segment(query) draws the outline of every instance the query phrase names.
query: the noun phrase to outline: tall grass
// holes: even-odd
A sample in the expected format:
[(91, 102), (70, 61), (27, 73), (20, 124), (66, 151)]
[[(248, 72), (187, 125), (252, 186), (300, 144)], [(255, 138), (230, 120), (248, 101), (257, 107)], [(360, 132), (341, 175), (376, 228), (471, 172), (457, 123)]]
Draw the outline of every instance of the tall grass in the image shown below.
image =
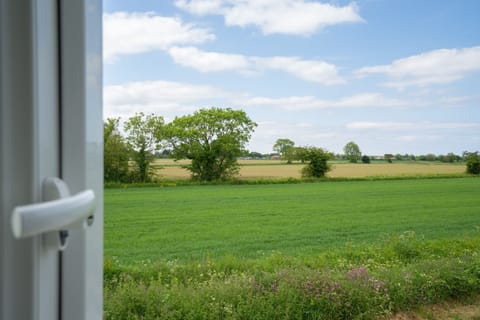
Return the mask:
[(124, 266), (111, 258), (105, 260), (105, 319), (374, 319), (419, 306), (439, 302), (449, 298), (463, 298), (480, 293), (480, 237), (454, 241), (423, 241), (410, 232), (387, 238), (381, 245), (347, 247), (316, 256), (300, 257), (273, 254), (260, 259), (243, 260), (232, 256), (193, 262), (166, 261), (153, 263), (144, 261), (134, 265)]

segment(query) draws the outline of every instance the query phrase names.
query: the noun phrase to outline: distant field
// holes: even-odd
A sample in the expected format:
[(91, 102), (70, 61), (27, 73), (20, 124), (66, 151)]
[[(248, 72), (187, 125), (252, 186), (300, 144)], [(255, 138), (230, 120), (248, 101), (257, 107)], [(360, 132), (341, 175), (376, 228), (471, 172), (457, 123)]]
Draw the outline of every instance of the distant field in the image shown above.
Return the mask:
[[(358, 177), (381, 176), (416, 175), (447, 174), (465, 173), (465, 166), (461, 164), (427, 163), (416, 163), (404, 162), (391, 164), (387, 163), (355, 164), (334, 162), (332, 171), (327, 174), (331, 177)], [(240, 178), (248, 179), (263, 178), (284, 178), (288, 177), (301, 178), (301, 170), (304, 165), (297, 163), (291, 165), (287, 165), (283, 162), (276, 160), (239, 160), (241, 166), (240, 173)], [(162, 179), (187, 179), (190, 175), (188, 171), (180, 167), (180, 165), (189, 163), (188, 159), (176, 162), (170, 159), (155, 160), (154, 165), (164, 167), (156, 172)]]
[(343, 246), (347, 243), (377, 243), (389, 235), (410, 231), (429, 239), (459, 238), (471, 235), (478, 235), (480, 224), (480, 178), (459, 178), (455, 179), (334, 182), (303, 184), (224, 186), (198, 186), (159, 188), (105, 189), (105, 255), (113, 256), (126, 263), (148, 259), (152, 260), (177, 259), (183, 260), (200, 259), (208, 256), (214, 258), (229, 255), (254, 258), (277, 251), (290, 255), (308, 255)]

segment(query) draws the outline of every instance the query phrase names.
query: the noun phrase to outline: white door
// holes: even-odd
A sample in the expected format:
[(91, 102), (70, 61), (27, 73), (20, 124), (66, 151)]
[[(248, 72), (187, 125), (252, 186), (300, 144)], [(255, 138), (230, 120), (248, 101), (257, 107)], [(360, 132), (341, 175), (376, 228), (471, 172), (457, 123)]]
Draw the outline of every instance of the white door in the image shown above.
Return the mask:
[[(0, 0), (0, 320), (102, 319), (103, 219), (103, 154), (101, 26), (101, 2), (93, 0)], [(66, 192), (65, 185), (69, 188), (70, 195)], [(66, 198), (56, 200), (60, 195)]]

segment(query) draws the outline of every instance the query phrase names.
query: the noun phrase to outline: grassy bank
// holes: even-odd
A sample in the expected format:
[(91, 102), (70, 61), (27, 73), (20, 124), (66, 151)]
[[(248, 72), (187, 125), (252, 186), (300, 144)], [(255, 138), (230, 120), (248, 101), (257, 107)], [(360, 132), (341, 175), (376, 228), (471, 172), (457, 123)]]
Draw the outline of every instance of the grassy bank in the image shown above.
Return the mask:
[(143, 262), (126, 266), (111, 259), (105, 261), (105, 319), (369, 319), (386, 318), (399, 311), (413, 310), (417, 307), (452, 299), (462, 300), (480, 293), (480, 237), (451, 241), (424, 241), (409, 232), (385, 240), (382, 244), (345, 247), (315, 255), (296, 257), (276, 253), (256, 259), (241, 259), (233, 256), (192, 262), (167, 261), (155, 263)]

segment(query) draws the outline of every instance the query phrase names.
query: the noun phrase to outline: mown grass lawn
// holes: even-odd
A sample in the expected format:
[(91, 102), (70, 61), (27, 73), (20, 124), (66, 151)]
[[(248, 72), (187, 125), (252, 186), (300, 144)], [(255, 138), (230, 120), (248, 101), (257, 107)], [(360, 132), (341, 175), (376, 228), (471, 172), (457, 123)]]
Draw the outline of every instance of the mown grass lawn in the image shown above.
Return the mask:
[(153, 188), (105, 189), (105, 254), (127, 264), (144, 260), (175, 260), (184, 261), (231, 256), (242, 258), (256, 258), (273, 251), (288, 255), (306, 256), (344, 246), (349, 243), (362, 244), (375, 244), (390, 236), (407, 231), (414, 231), (417, 236), (433, 239), (461, 238), (467, 236), (477, 236), (480, 225), (480, 178), (461, 178), (457, 179), (436, 179), (336, 182), (300, 184), (252, 185), (232, 186), (196, 186)]

